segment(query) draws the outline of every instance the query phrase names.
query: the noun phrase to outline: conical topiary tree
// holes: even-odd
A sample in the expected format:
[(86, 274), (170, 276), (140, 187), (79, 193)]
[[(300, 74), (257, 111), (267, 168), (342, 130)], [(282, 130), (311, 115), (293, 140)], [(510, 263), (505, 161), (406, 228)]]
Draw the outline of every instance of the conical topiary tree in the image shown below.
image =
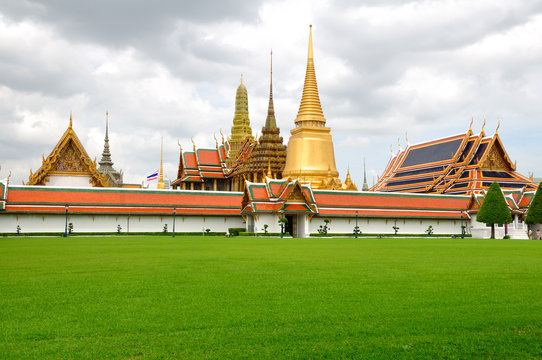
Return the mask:
[(542, 184), (540, 184), (530, 205), (525, 218), (525, 222), (528, 224), (542, 224)]
[(495, 224), (508, 224), (512, 222), (512, 218), (510, 210), (498, 183), (494, 181), (489, 188), (484, 198), (483, 202), (477, 215), (476, 220), (491, 226), (491, 238), (495, 239)]

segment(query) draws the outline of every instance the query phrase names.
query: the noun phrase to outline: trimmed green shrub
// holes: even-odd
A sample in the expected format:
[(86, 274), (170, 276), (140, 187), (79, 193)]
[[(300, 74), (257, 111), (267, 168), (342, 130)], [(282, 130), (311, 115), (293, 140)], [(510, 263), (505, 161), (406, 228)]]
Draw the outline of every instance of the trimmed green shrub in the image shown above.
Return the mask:
[(530, 205), (525, 218), (525, 222), (528, 224), (542, 224), (542, 184), (540, 184)]
[(495, 224), (508, 224), (512, 222), (511, 212), (498, 183), (494, 182), (490, 186), (477, 215), (476, 220), (491, 226), (491, 238), (495, 239)]
[(245, 232), (246, 229), (244, 228), (228, 228), (228, 233), (232, 236), (239, 236), (240, 232)]

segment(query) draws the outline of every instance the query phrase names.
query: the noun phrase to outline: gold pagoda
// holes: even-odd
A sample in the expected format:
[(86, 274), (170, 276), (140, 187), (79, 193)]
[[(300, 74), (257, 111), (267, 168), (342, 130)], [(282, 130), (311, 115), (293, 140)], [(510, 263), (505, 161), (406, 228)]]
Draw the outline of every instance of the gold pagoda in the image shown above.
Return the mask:
[(241, 82), (236, 93), (235, 110), (232, 129), (231, 127), (231, 134), (228, 140), (229, 145), (229, 149), (227, 161), (227, 165), (231, 165), (237, 160), (237, 156), (243, 143), (247, 139), (253, 140), (252, 131), (250, 124), (248, 109), (248, 96), (246, 87), (243, 83), (243, 79), (241, 74)]
[(312, 24), (310, 29), (307, 67), (302, 98), (295, 123), (296, 127), (292, 129), (287, 149), (286, 163), (282, 176), (286, 178), (298, 178), (303, 183), (310, 183), (313, 189), (339, 189), (343, 188), (339, 178), (339, 174), (336, 168), (332, 138), (329, 127), (325, 127), (326, 121), (321, 107), (315, 73), (312, 40)]

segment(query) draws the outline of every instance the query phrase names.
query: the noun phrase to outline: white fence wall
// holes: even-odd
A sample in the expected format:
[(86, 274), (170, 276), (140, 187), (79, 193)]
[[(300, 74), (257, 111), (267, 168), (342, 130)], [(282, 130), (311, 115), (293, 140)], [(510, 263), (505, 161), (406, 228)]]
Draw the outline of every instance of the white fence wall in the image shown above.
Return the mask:
[[(399, 227), (398, 235), (405, 234), (425, 234), (427, 229), (432, 226), (434, 234), (461, 234), (461, 220), (411, 219), (386, 219), (364, 218), (358, 217), (358, 227), (362, 233), (379, 234), (394, 234), (394, 226)], [(324, 219), (330, 219), (328, 234), (339, 233), (352, 233), (356, 224), (356, 218), (313, 217), (309, 224), (309, 229), (310, 233), (317, 233), (320, 226), (324, 224)], [(465, 220), (462, 225), (469, 225)]]
[[(173, 216), (135, 215), (85, 215), (76, 214), (68, 216), (68, 223), (72, 223), (74, 233), (102, 232), (116, 232), (119, 224), (123, 233), (130, 232), (162, 232), (165, 224), (170, 233), (173, 228)], [(64, 232), (66, 220), (64, 215), (4, 214), (0, 214), (0, 233), (14, 233), (19, 224), (22, 233), (49, 232)], [(226, 232), (229, 227), (245, 227), (242, 216), (188, 216), (176, 215), (175, 220), (175, 232), (200, 232), (202, 228), (209, 229), (213, 232)]]

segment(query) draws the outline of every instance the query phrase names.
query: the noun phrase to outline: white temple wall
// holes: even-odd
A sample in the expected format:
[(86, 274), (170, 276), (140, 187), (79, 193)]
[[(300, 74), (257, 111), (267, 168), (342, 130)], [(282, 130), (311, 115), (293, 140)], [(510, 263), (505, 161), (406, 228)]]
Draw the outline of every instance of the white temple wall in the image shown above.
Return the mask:
[(75, 176), (53, 175), (48, 176), (48, 181), (44, 184), (47, 186), (73, 187), (92, 187), (91, 178), (90, 176)]
[(267, 229), (268, 233), (280, 233), (281, 229), (279, 223), (279, 216), (276, 214), (259, 214), (255, 216), (249, 215), (247, 217), (247, 224), (252, 217), (254, 220), (254, 229), (249, 229), (247, 225), (247, 230), (248, 231), (253, 232), (254, 230), (258, 230), (255, 232), (263, 234), (264, 232), (264, 225), (268, 225)]
[[(491, 227), (483, 223), (476, 221), (476, 214), (471, 214), (470, 231), (473, 237), (474, 238), (489, 239), (491, 236)], [(495, 225), (495, 239), (502, 239), (505, 234), (505, 230), (504, 226)], [(515, 225), (513, 224), (509, 224), (509, 229)]]
[[(106, 232), (116, 232), (119, 224), (122, 233), (133, 232), (162, 232), (166, 223), (168, 232), (173, 231), (173, 216), (137, 215), (87, 215), (76, 214), (68, 216), (68, 223), (72, 223), (74, 233)], [(15, 233), (18, 224), (21, 228), (22, 233), (50, 232), (63, 233), (65, 228), (65, 214), (59, 215), (48, 214), (44, 215), (24, 214), (0, 214), (0, 233)], [(201, 232), (202, 228), (209, 229), (213, 232), (226, 232), (229, 227), (245, 227), (242, 216), (188, 216), (176, 215), (175, 220), (175, 232)]]
[[(395, 226), (399, 227), (398, 235), (405, 234), (425, 234), (430, 225), (433, 229), (433, 234), (461, 234), (461, 220), (413, 219), (396, 219), (364, 218), (358, 216), (358, 227), (362, 233), (375, 234), (395, 234), (393, 227)], [(309, 224), (309, 229), (310, 233), (317, 233), (320, 226), (324, 224), (324, 219), (330, 219), (328, 234), (332, 235), (334, 233), (353, 233), (356, 222), (355, 218), (314, 217), (313, 217)], [(466, 220), (463, 225), (468, 225)]]
[[(173, 231), (173, 216), (143, 215), (93, 215), (69, 214), (68, 223), (73, 223), (75, 233), (98, 232), (116, 232), (119, 224), (122, 233), (135, 232), (162, 232), (166, 223), (168, 232)], [(246, 224), (241, 216), (188, 216), (176, 215), (175, 220), (175, 232), (201, 232), (202, 228), (209, 229), (213, 232), (226, 232), (230, 227), (241, 228), (247, 228), (250, 218), (254, 219), (253, 225), (259, 234), (264, 234), (264, 225), (268, 224), (268, 233), (281, 233), (277, 214), (262, 214), (254, 217), (248, 215)], [(0, 233), (15, 233), (18, 224), (22, 233), (48, 232), (63, 233), (65, 225), (65, 214), (49, 214), (42, 215), (36, 214), (0, 214)], [(461, 224), (460, 220), (398, 219), (396, 224), (399, 228), (398, 235), (405, 234), (424, 234), (428, 227), (432, 226), (435, 234), (461, 234)], [(329, 234), (352, 234), (355, 224), (355, 218), (313, 217), (310, 221), (306, 215), (297, 215), (296, 224), (297, 237), (307, 237), (312, 233), (317, 233), (319, 226), (324, 224), (326, 218), (331, 220)], [(394, 219), (387, 219), (364, 218), (358, 217), (358, 225), (363, 234), (393, 234)], [(489, 237), (490, 228), (481, 223), (473, 221), (464, 221), (467, 228), (467, 233), (471, 233), (476, 238), (485, 238)], [(504, 234), (504, 228), (496, 227), (496, 236), (501, 238)]]

